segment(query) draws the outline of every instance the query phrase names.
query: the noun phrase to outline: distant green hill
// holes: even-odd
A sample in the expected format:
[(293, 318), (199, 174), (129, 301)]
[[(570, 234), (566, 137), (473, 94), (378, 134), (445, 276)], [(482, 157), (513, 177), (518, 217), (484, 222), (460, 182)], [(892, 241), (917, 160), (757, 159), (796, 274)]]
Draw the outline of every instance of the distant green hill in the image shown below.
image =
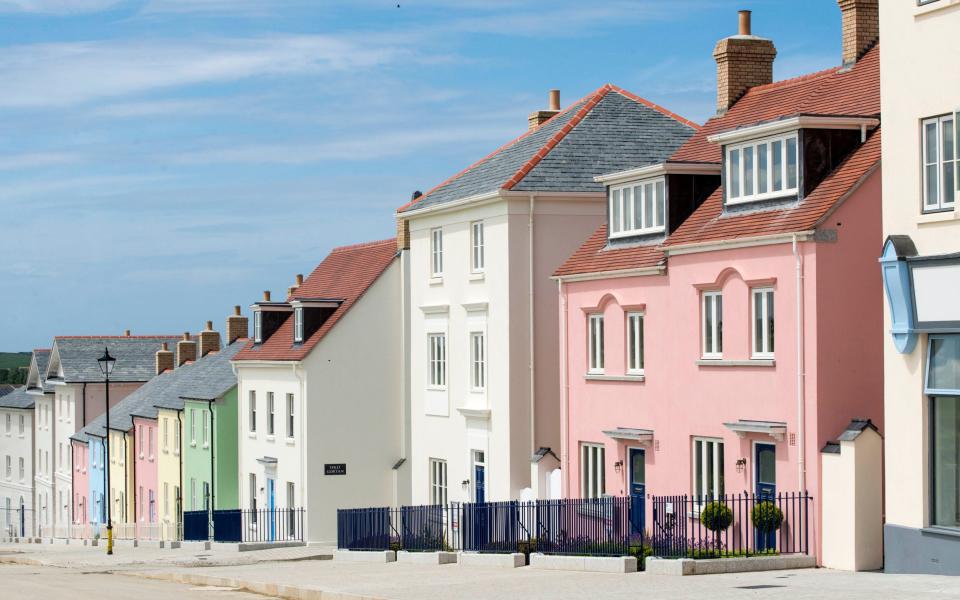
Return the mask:
[(27, 371), (29, 367), (31, 358), (31, 353), (27, 352), (9, 353), (11, 352), (0, 352), (0, 383), (22, 384), (26, 382)]

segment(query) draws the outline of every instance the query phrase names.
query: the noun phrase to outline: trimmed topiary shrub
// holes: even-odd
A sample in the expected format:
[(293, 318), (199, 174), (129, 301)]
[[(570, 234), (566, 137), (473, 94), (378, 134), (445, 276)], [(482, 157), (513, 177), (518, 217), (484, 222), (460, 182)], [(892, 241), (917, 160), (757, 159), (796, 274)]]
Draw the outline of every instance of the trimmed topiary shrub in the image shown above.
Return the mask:
[(781, 526), (783, 521), (783, 515), (781, 510), (769, 501), (764, 501), (757, 504), (752, 508), (751, 515), (754, 526), (757, 530), (766, 533), (778, 530)]
[(714, 501), (707, 504), (701, 509), (700, 517), (701, 522), (706, 528), (715, 533), (719, 533), (729, 528), (733, 520), (733, 511), (723, 503)]

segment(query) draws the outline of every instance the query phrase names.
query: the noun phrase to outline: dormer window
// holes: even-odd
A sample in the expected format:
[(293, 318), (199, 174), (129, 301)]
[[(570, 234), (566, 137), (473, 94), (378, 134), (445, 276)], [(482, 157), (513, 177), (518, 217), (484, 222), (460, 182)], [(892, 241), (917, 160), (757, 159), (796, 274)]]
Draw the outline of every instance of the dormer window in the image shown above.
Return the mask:
[(609, 237), (614, 238), (655, 233), (664, 231), (665, 215), (665, 178), (659, 178), (610, 187), (609, 196)]
[(294, 341), (298, 343), (303, 342), (304, 336), (304, 327), (303, 312), (304, 310), (302, 306), (299, 306), (294, 309)]
[(725, 146), (726, 166), (726, 178), (725, 183), (727, 204), (743, 203), (790, 196), (798, 194), (798, 165), (797, 132), (792, 132), (785, 135)]
[(262, 311), (254, 311), (254, 342), (258, 344), (262, 342)]

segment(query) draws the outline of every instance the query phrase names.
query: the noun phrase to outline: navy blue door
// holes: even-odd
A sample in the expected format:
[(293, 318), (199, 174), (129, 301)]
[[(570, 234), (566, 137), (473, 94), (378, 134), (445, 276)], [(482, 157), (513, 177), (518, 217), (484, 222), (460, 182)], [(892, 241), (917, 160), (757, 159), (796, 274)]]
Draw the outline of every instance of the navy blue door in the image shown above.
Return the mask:
[[(767, 502), (775, 503), (776, 495), (776, 454), (774, 444), (756, 443), (755, 448), (754, 470), (756, 503)], [(776, 548), (776, 529), (768, 531), (757, 531), (756, 545), (758, 551)]]
[(644, 533), (645, 525), (645, 450), (637, 448), (628, 448), (629, 478), (630, 512), (631, 534), (638, 536)]
[(475, 464), (475, 502), (480, 503), (485, 502), (485, 465)]

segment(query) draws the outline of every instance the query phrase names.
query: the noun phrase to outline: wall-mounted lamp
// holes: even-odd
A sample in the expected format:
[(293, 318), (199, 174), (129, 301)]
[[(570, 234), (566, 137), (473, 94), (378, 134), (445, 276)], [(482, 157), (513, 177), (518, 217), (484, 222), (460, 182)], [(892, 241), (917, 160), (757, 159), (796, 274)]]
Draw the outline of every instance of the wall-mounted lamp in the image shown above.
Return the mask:
[(621, 473), (623, 465), (623, 460), (619, 460), (614, 463), (614, 468), (616, 473)]
[(468, 479), (464, 479), (461, 484), (463, 488), (469, 488), (470, 484), (470, 480)]
[(741, 458), (736, 461), (736, 469), (737, 473), (743, 473), (747, 462), (747, 458)]

